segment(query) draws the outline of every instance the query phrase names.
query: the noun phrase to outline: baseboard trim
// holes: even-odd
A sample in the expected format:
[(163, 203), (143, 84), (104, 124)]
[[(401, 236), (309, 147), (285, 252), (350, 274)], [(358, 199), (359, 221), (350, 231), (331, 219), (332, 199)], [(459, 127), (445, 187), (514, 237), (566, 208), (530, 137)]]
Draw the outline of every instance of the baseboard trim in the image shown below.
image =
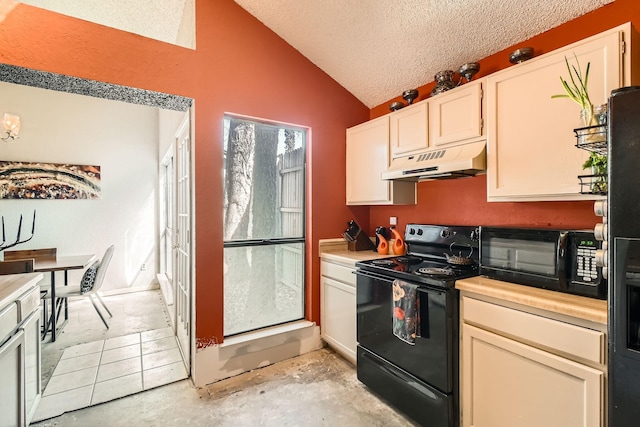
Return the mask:
[(99, 293), (104, 296), (111, 296), (131, 293), (138, 292), (161, 289), (158, 283), (154, 281), (148, 286), (142, 286), (127, 288), (120, 288), (109, 290), (103, 290)]

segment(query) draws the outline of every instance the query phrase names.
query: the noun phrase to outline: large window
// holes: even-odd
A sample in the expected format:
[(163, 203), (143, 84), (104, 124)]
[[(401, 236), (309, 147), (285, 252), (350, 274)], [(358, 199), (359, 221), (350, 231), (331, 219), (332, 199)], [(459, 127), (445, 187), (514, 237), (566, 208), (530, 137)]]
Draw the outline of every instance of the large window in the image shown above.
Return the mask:
[(304, 318), (304, 267), (305, 145), (306, 133), (304, 129), (272, 123), (259, 122), (228, 116), (224, 122), (224, 148), (225, 152), (224, 183), (224, 332), (227, 336)]

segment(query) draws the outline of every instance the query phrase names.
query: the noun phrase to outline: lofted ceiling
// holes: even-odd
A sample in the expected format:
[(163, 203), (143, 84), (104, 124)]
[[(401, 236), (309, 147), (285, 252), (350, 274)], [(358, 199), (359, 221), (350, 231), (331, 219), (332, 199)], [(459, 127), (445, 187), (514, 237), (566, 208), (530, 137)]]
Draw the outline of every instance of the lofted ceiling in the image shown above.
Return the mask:
[(421, 86), (434, 80), (433, 76), (439, 71), (450, 69), (456, 71), (463, 63), (476, 61), (566, 22), (613, 1), (608, 0), (336, 0), (233, 0), (276, 33), (370, 108), (398, 96), (405, 90)]
[[(405, 90), (421, 86), (432, 81), (436, 72), (450, 69), (456, 71), (463, 63), (474, 62), (614, 1), (609, 0), (303, 0), (233, 0), (276, 33), (370, 108), (398, 96)], [(195, 44), (195, 0), (95, 0), (19, 0), (24, 3), (175, 44), (193, 48)]]

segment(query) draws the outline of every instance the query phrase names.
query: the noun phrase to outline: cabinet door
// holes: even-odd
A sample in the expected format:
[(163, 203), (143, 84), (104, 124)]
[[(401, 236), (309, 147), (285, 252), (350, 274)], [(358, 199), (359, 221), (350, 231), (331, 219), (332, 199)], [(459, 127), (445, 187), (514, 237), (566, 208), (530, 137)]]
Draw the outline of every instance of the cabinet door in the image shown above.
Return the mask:
[(387, 181), (381, 179), (381, 173), (388, 168), (390, 162), (389, 149), (389, 114), (354, 127), (347, 129), (346, 140), (346, 204), (352, 205), (414, 204), (416, 199), (415, 192), (416, 184), (411, 182)]
[(461, 388), (462, 426), (469, 427), (518, 426), (523, 427), (598, 427), (603, 425), (603, 405), (604, 373), (589, 367), (472, 326), (464, 323), (462, 330)]
[[(40, 309), (37, 309), (25, 320), (20, 329), (24, 332), (25, 342), (25, 400), (27, 423), (29, 423), (34, 415), (41, 396), (41, 345), (40, 334), (41, 316)], [(39, 296), (39, 286), (37, 292)]]
[(623, 85), (623, 59), (621, 47), (622, 30), (609, 31), (494, 74), (487, 78), (487, 105), (488, 109), (487, 126), (487, 176), (489, 201), (546, 200), (572, 200), (597, 198), (592, 195), (581, 195), (578, 176), (590, 173), (581, 168), (588, 155), (587, 151), (575, 148), (576, 141), (573, 129), (582, 126), (580, 119), (580, 107), (569, 99), (551, 99), (552, 95), (565, 93), (559, 78), (569, 78), (565, 57), (574, 65), (576, 56), (583, 71), (590, 62), (588, 88), (591, 100), (594, 105), (606, 103), (611, 90)]
[(2, 379), (0, 382), (0, 425), (5, 426), (26, 426), (24, 390), (25, 381), (24, 376), (24, 353), (25, 341), (23, 332), (20, 330), (5, 343), (0, 348), (0, 371), (2, 374)]
[(322, 293), (321, 300), (322, 309), (321, 312), (322, 317), (321, 322), (321, 335), (324, 340), (354, 364), (356, 363), (356, 302), (355, 287), (350, 286), (325, 276), (321, 276)]
[(393, 158), (398, 157), (409, 153), (428, 148), (429, 144), (428, 137), (428, 101), (422, 101), (418, 103), (404, 108), (390, 114), (390, 144)]
[(429, 99), (429, 141), (432, 146), (437, 146), (470, 140), (482, 137), (483, 133), (482, 118), (482, 81), (475, 81), (433, 97)]
[(390, 193), (389, 182), (381, 180), (380, 173), (389, 166), (389, 150), (388, 146), (389, 130), (389, 120), (388, 115), (365, 123), (347, 130), (346, 151), (346, 182), (347, 186), (346, 190), (347, 204), (370, 203), (378, 203), (390, 200)]

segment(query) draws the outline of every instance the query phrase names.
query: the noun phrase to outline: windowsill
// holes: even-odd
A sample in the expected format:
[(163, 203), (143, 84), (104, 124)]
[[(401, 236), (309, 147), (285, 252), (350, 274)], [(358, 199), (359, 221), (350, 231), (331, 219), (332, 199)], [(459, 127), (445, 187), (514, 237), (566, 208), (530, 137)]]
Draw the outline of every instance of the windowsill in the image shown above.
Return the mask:
[(315, 323), (307, 320), (301, 320), (293, 322), (270, 327), (233, 336), (225, 339), (223, 343), (219, 346), (223, 348), (259, 340), (264, 338), (273, 337), (278, 335), (300, 330), (311, 327), (315, 327)]

